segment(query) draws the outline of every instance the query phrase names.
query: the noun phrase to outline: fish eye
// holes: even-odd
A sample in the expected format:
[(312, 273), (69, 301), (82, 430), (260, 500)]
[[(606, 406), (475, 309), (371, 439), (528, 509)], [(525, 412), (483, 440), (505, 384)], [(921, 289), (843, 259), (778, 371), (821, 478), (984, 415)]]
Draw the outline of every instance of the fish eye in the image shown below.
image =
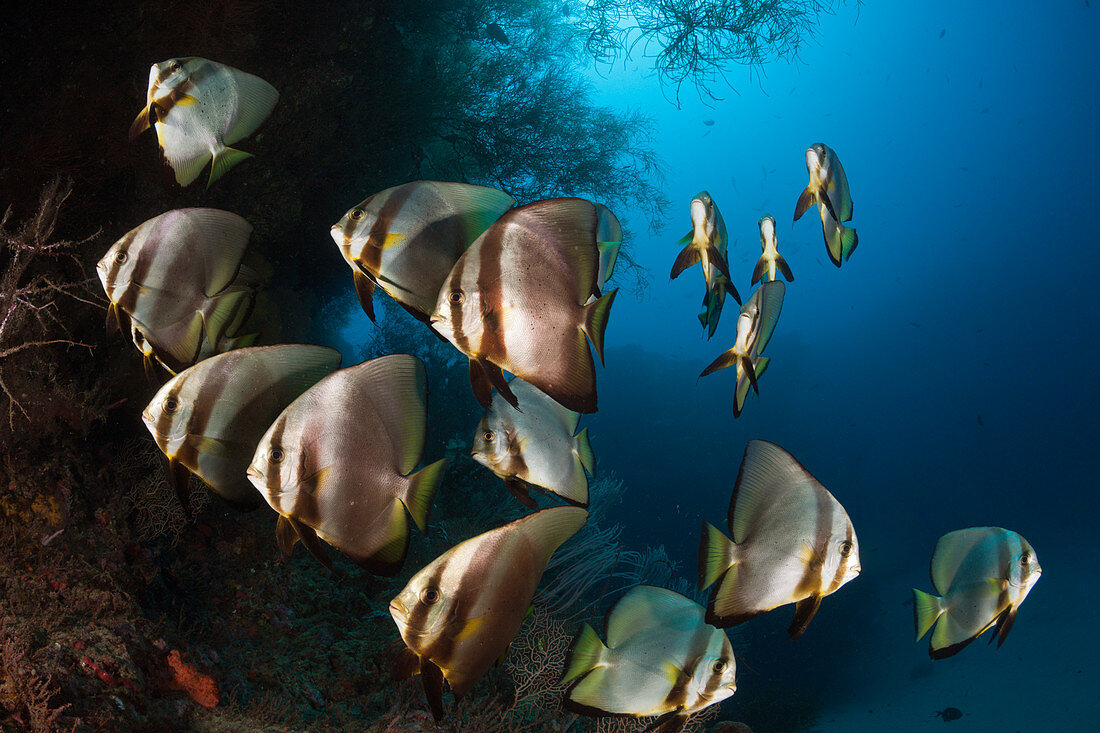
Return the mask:
[(449, 295), (449, 301), (453, 304), (461, 304), (464, 300), (464, 294), (462, 290), (456, 290), (451, 291)]
[(722, 659), (717, 659), (712, 665), (712, 669), (715, 674), (719, 674), (723, 673), (727, 665), (726, 661)]
[(483, 434), (483, 438), (485, 442), (490, 443), (494, 441), (495, 435), (493, 431), (485, 431)]
[(269, 462), (276, 464), (280, 463), (284, 460), (285, 454), (282, 448), (276, 446), (271, 448), (268, 455)]
[(362, 218), (365, 212), (361, 209), (357, 208), (351, 211), (349, 215), (352, 220), (356, 221)]
[(177, 399), (173, 397), (167, 397), (163, 402), (163, 411), (169, 415), (176, 413), (179, 408), (179, 403)]
[(840, 544), (840, 553), (842, 557), (848, 557), (851, 553), (853, 548), (853, 544), (850, 540), (846, 540)]
[(174, 61), (170, 67), (170, 71), (175, 72), (179, 72), (183, 68), (181, 63), (178, 61)]
[(128, 258), (128, 253), (124, 250), (119, 249), (116, 253), (114, 260), (118, 263), (124, 263)]
[(420, 601), (428, 605), (433, 605), (439, 601), (441, 597), (441, 595), (438, 589), (433, 587), (426, 587), (419, 594)]
[(1025, 567), (1030, 564), (1031, 558), (1029, 553), (1026, 552), (1021, 555), (1020, 560), (1020, 564)]

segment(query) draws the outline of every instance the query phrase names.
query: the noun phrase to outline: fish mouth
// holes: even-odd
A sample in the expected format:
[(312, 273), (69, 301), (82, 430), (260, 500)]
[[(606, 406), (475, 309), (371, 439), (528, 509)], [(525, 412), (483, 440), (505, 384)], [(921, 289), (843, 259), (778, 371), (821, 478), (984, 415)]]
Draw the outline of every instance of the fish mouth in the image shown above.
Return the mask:
[(397, 599), (393, 599), (389, 605), (389, 613), (397, 622), (404, 624), (409, 614), (408, 609)]

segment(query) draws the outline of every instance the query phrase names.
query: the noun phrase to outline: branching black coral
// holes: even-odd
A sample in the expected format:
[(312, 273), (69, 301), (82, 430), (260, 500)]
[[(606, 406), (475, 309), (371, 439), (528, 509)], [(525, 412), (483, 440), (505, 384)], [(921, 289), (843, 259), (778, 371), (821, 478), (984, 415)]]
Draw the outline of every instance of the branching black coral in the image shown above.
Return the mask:
[[(61, 302), (70, 298), (86, 302), (87, 280), (73, 250), (77, 243), (53, 238), (59, 212), (72, 190), (71, 184), (56, 179), (42, 191), (39, 209), (33, 217), (14, 230), (8, 228), (12, 210), (10, 206), (0, 220), (0, 247), (6, 252), (8, 259), (0, 279), (0, 393), (6, 405), (8, 427), (14, 431), (17, 418), (31, 419), (30, 410), (39, 398), (20, 384), (23, 378), (34, 376), (40, 381), (49, 368), (44, 350), (53, 346), (92, 348), (89, 344), (74, 340), (60, 314)], [(62, 274), (55, 264), (57, 260), (68, 260), (69, 269), (80, 275)]]
[(639, 48), (644, 55), (654, 58), (655, 69), (662, 83), (674, 90), (677, 104), (681, 88), (686, 81), (694, 84), (701, 95), (716, 99), (715, 86), (718, 81), (728, 84), (725, 74), (734, 65), (759, 67), (771, 60), (796, 58), (800, 44), (813, 36), (821, 15), (834, 10), (838, 3), (834, 0), (591, 0), (578, 22), (587, 52), (600, 62), (611, 63)]

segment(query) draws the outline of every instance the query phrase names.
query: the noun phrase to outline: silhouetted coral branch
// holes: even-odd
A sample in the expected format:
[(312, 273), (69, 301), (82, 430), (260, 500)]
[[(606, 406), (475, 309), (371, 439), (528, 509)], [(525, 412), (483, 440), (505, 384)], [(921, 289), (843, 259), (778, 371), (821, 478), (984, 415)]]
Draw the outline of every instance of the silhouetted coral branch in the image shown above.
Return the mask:
[[(14, 431), (17, 414), (30, 421), (29, 404), (37, 399), (26, 386), (15, 386), (21, 377), (41, 380), (48, 371), (43, 349), (55, 345), (78, 346), (91, 350), (91, 345), (73, 340), (60, 314), (59, 298), (66, 297), (89, 303), (85, 296), (87, 279), (72, 249), (78, 243), (52, 239), (60, 210), (73, 189), (72, 185), (56, 179), (42, 191), (38, 212), (15, 231), (7, 229), (12, 210), (8, 208), (0, 221), (0, 247), (7, 252), (9, 259), (0, 278), (0, 389), (7, 404), (8, 426)], [(60, 258), (67, 259), (80, 274), (79, 280), (67, 275), (48, 264)]]

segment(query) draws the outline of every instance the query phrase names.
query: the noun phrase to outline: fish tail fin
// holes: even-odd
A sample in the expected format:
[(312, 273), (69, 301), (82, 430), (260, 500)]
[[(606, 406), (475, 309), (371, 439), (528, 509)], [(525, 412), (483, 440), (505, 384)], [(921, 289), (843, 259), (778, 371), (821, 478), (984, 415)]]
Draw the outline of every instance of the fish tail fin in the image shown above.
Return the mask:
[(604, 335), (607, 324), (609, 311), (617, 293), (617, 288), (607, 293), (592, 303), (585, 306), (584, 315), (584, 322), (582, 329), (592, 343), (601, 364), (604, 365)]
[[(609, 280), (613, 274), (621, 244), (621, 239), (617, 241), (598, 241), (597, 246), (600, 256), (600, 260), (605, 262), (604, 281)], [(621, 237), (621, 231), (619, 236)]]
[[(788, 264), (782, 256), (777, 254), (776, 259), (776, 265), (788, 282), (793, 282), (794, 278), (791, 270)], [(854, 251), (854, 244), (852, 248)], [(854, 233), (854, 230), (850, 230)]]
[(701, 258), (700, 250), (694, 246), (693, 242), (689, 239), (688, 243), (681, 251), (674, 262), (670, 275), (671, 280), (677, 278), (683, 271), (699, 262)]
[(914, 612), (916, 631), (916, 641), (920, 640), (932, 627), (944, 612), (941, 598), (914, 588)]
[(763, 254), (759, 259), (754, 268), (750, 285), (755, 285), (762, 277), (768, 269), (768, 263)]
[(604, 654), (608, 650), (599, 637), (597, 633), (589, 624), (585, 623), (569, 650), (562, 683), (568, 683), (585, 675), (597, 668), (601, 662)]
[(203, 313), (203, 324), (206, 338), (211, 348), (217, 350), (219, 342), (229, 329), (243, 309), (248, 310), (254, 301), (255, 292), (250, 289), (232, 289), (224, 293), (210, 298), (212, 307)]
[(214, 154), (209, 178), (207, 188), (237, 164), (251, 157), (253, 157), (251, 153), (228, 147), (226, 147)]
[(712, 585), (734, 566), (736, 555), (736, 545), (720, 530), (705, 520), (702, 524), (701, 540), (698, 555), (699, 590), (701, 591)]
[(838, 224), (841, 240), (841, 252), (846, 262), (858, 245), (858, 236), (855, 228), (851, 228)]
[(801, 194), (796, 204), (796, 208), (794, 214), (793, 221), (800, 219), (805, 212), (814, 203), (815, 197), (814, 193), (810, 186), (807, 186)]
[(585, 471), (587, 471), (590, 475), (594, 475), (595, 457), (590, 442), (587, 426), (574, 438), (574, 448)]
[(403, 501), (418, 529), (425, 531), (428, 513), (448, 461), (445, 457), (423, 468), (409, 476), (408, 489)]

